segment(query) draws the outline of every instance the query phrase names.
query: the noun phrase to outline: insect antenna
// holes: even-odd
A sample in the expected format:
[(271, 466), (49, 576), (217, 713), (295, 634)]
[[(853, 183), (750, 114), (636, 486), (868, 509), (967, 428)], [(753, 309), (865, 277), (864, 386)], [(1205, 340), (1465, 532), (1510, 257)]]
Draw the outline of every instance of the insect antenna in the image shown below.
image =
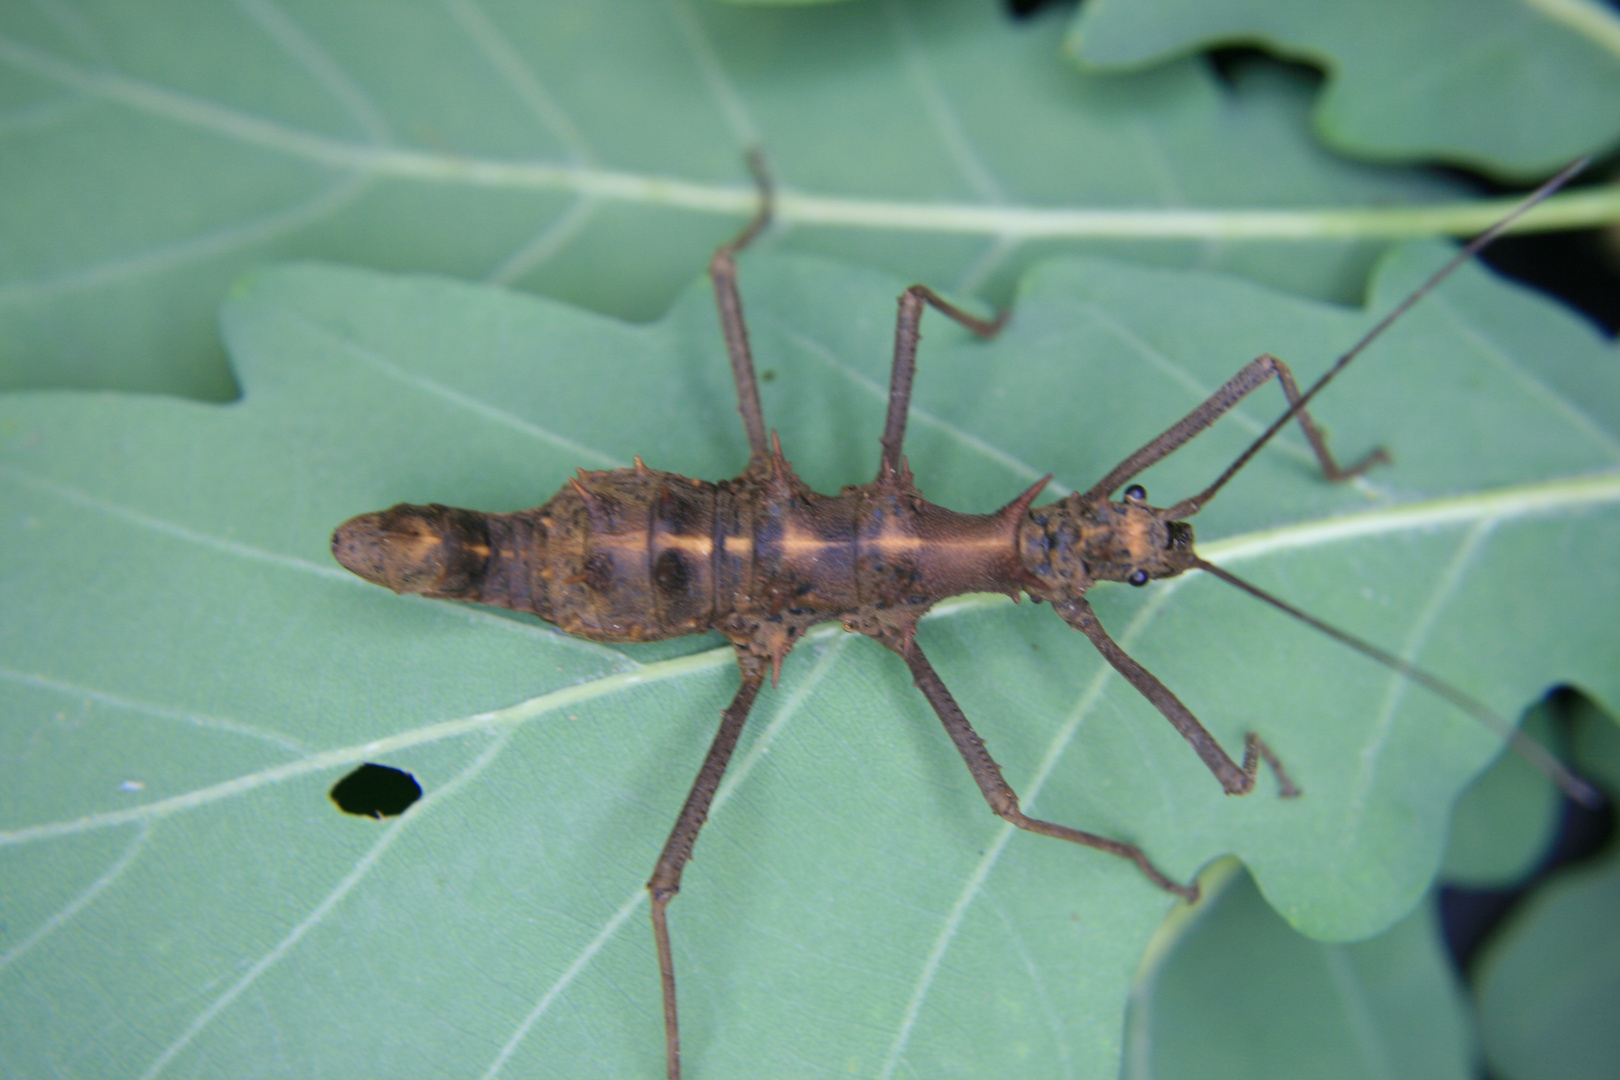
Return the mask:
[(1205, 505), (1285, 426), (1297, 416), (1316, 395), (1390, 326), (1463, 264), (1496, 239), (1532, 208), (1555, 192), (1587, 166), (1591, 158), (1581, 158), (1571, 163), (1533, 192), (1507, 215), (1473, 239), (1381, 319), (1332, 364), (1326, 372), (1312, 385), (1202, 492), (1178, 503), (1165, 512), (1171, 520), (1180, 520), (1195, 514)]
[(1429, 672), (1366, 641), (1316, 618), (1228, 571), (1195, 555), (1190, 565), (1206, 572), (1291, 616), (1318, 631), (1400, 674), (1450, 703), (1508, 742), (1514, 751), (1547, 777), (1566, 795), (1585, 806), (1594, 807), (1601, 805), (1602, 797), (1593, 786), (1575, 775), (1544, 747), (1482, 703)]

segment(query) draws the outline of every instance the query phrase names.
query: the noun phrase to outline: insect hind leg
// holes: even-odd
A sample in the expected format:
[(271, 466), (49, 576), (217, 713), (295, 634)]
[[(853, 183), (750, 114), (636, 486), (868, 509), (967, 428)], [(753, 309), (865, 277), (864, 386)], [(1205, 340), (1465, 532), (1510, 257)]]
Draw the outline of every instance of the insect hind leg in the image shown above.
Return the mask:
[(759, 662), (739, 652), (742, 681), (732, 702), (723, 713), (720, 726), (646, 887), (650, 895), (650, 911), (660, 972), (666, 1040), (666, 1080), (679, 1080), (681, 1074), (679, 1028), (673, 957), (665, 909), (679, 892), (681, 877), (762, 683), (765, 674)]

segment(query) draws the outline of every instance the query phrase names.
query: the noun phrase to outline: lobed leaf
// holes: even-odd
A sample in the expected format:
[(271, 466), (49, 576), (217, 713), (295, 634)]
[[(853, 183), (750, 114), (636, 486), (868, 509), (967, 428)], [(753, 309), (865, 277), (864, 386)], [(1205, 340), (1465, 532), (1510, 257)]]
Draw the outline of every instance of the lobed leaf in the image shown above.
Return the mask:
[[(1596, 1080), (1612, 1074), (1620, 1056), (1620, 1035), (1611, 1021), (1620, 1005), (1620, 938), (1613, 916), (1620, 898), (1620, 845), (1612, 843), (1590, 863), (1565, 870), (1513, 913), (1504, 933), (1494, 940), (1481, 958), (1475, 977), (1485, 1052), (1493, 1072), (1513, 1080), (1559, 1077), (1574, 1080)], [(1620, 785), (1620, 737), (1612, 718), (1587, 705), (1577, 719), (1575, 764), (1612, 794)]]
[(1207, 1080), (1287, 1075), (1349, 1080), (1369, 1076), (1465, 1080), (1473, 1075), (1471, 1017), (1444, 953), (1433, 896), (1382, 935), (1352, 944), (1316, 942), (1295, 933), (1268, 907), (1245, 875), (1235, 872), (1233, 880), (1210, 900), (1147, 986), (1139, 987), (1131, 1012), (1124, 1075), (1129, 1080), (1199, 1078)]
[[(325, 545), (346, 516), (408, 498), (502, 511), (543, 502), (573, 469), (630, 462), (716, 479), (738, 471), (746, 453), (706, 283), (694, 282), (658, 323), (634, 326), (549, 301), (436, 278), (298, 265), (251, 276), (226, 305), (223, 328), (245, 395), (230, 406), (130, 394), (31, 393), (0, 398), (4, 736), (0, 877), (7, 881), (0, 1041), (15, 1072), (74, 1076), (307, 1073), (657, 1076), (662, 1066), (657, 980), (641, 887), (735, 683), (729, 653), (713, 638), (613, 649), (570, 639), (521, 616), (391, 595), (339, 570)], [(823, 627), (799, 650), (758, 707), (672, 912), (689, 1076), (1114, 1075), (1132, 973), (1170, 901), (1120, 860), (1014, 831), (993, 818), (898, 662), (871, 643)], [(1322, 484), (1298, 435), (1288, 431), (1197, 520), (1204, 553), (1335, 623), (1411, 657), (1510, 716), (1557, 682), (1617, 703), (1620, 497), (1615, 349), (1550, 305), (1470, 268), (1417, 309), (1324, 396), (1320, 416), (1347, 455), (1381, 442), (1397, 464), (1349, 488)], [(1337, 942), (1378, 933), (1417, 904), (1439, 863), (1450, 804), (1499, 749), (1495, 738), (1397, 679), (1203, 577), (1094, 594), (1103, 621), (1232, 748), (1255, 728), (1281, 753), (1306, 797), (1228, 799), (1165, 722), (1044, 609), (976, 596), (940, 605), (919, 638), (1033, 813), (1140, 843), (1178, 878), (1235, 853), (1294, 927)], [(1036, 267), (1001, 338), (986, 345), (929, 316), (907, 449), (922, 488), (943, 505), (988, 511), (1050, 468), (1056, 493), (1084, 486), (1266, 348), (1310, 379), (1372, 316), (1206, 274), (1070, 259)], [(875, 468), (898, 278), (766, 250), (743, 259), (742, 278), (768, 418), (802, 475), (822, 491), (867, 478)], [(1143, 479), (1157, 503), (1197, 489), (1281, 408), (1269, 387)], [(411, 771), (427, 796), (387, 823), (340, 815), (326, 789), (365, 760)], [(1442, 255), (1415, 248), (1381, 270), (1370, 308), (1383, 311)], [(1580, 398), (1525, 363), (1530, 348), (1560, 350), (1560, 369), (1584, 372)]]
[(1139, 0), (1130, 4), (1088, 3), (1074, 17), (1064, 47), (1089, 68), (1139, 70), (1198, 49), (1231, 44), (1251, 45), (1322, 67), (1327, 79), (1314, 113), (1315, 127), (1325, 142), (1347, 153), (1377, 159), (1438, 158), (1508, 177), (1531, 178), (1600, 147), (1613, 147), (1620, 135), (1614, 102), (1620, 94), (1620, 18), (1611, 5), (1563, 0), (1372, 0), (1352, 5), (1302, 4), (1281, 0)]
[[(1138, 261), (1230, 269), (1307, 294), (1355, 298), (1384, 236), (1484, 227), (1498, 211), (1476, 207), (1471, 225), (1422, 216), (1424, 207), (1461, 189), (1431, 176), (1351, 165), (1311, 145), (1308, 81), (1273, 72), (1227, 88), (1195, 60), (1132, 76), (1079, 74), (1059, 56), (1060, 17), (1013, 23), (989, 0), (906, 0), (796, 8), (741, 7), (698, 0), (534, 3), (529, 0), (398, 0), (384, 8), (306, 0), (131, 4), (93, 0), (65, 9), (13, 3), (0, 8), (0, 387), (128, 388), (227, 401), (237, 393), (211, 321), (232, 280), (252, 268), (281, 259), (315, 258), (509, 284), (622, 317), (654, 319), (755, 200), (742, 162), (749, 146), (764, 147), (781, 186), (778, 225), (792, 249), (876, 264), (905, 277), (1005, 301), (1032, 262), (1064, 252), (1128, 254)], [(1530, 98), (1556, 117), (1567, 96)]]

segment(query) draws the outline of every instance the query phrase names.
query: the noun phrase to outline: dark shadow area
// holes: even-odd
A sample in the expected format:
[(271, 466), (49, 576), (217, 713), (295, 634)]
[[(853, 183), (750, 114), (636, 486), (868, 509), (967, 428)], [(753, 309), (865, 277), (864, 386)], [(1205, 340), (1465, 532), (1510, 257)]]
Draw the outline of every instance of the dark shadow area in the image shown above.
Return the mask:
[(388, 766), (366, 763), (353, 771), (333, 786), (329, 793), (330, 799), (345, 813), (377, 819), (398, 816), (421, 798), (422, 788), (410, 773)]
[[(1540, 861), (1524, 879), (1508, 887), (1489, 889), (1468, 889), (1442, 885), (1440, 899), (1443, 933), (1455, 966), (1466, 977), (1472, 975), (1475, 962), (1493, 932), (1505, 922), (1530, 894), (1565, 869), (1590, 860), (1605, 850), (1616, 835), (1615, 792), (1603, 791), (1604, 801), (1596, 807), (1584, 806), (1565, 796), (1561, 803), (1559, 827)], [(1583, 703), (1579, 692), (1569, 688), (1558, 688), (1550, 694), (1547, 701), (1566, 740), (1576, 709)]]

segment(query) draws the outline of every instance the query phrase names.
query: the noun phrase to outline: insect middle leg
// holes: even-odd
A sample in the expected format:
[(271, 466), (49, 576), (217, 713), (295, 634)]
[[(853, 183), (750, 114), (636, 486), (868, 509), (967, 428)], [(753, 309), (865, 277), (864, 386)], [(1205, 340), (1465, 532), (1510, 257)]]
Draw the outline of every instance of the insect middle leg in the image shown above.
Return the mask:
[(763, 680), (764, 667), (753, 658), (739, 651), (739, 662), (743, 672), (742, 682), (733, 700), (722, 715), (722, 721), (647, 885), (651, 898), (650, 908), (660, 970), (666, 1038), (666, 1068), (668, 1080), (680, 1080), (680, 1047), (674, 967), (666, 916), (667, 905), (678, 893), (683, 872)]
[(880, 445), (883, 450), (877, 479), (899, 475), (902, 449), (920, 336), (919, 323), (926, 304), (932, 306), (983, 339), (994, 338), (1004, 324), (1010, 312), (1003, 310), (994, 320), (986, 320), (970, 314), (944, 300), (928, 287), (920, 284), (911, 286), (900, 296), (887, 417)]
[(1016, 793), (1003, 777), (999, 766), (914, 640), (888, 643), (906, 662), (912, 673), (914, 682), (930, 703), (962, 757), (985, 799), (994, 813), (1020, 829), (1089, 847), (1130, 860), (1158, 887), (1190, 901), (1198, 899), (1198, 886), (1184, 886), (1174, 881), (1158, 869), (1137, 846), (1028, 816), (1021, 811)]
[(735, 255), (749, 245), (769, 223), (773, 208), (773, 188), (762, 153), (755, 149), (748, 154), (748, 163), (760, 192), (760, 204), (754, 215), (736, 237), (717, 249), (711, 257), (709, 269), (723, 334), (739, 400), (738, 407), (750, 448), (750, 465), (762, 467), (770, 458), (762, 409), (737, 280)]

